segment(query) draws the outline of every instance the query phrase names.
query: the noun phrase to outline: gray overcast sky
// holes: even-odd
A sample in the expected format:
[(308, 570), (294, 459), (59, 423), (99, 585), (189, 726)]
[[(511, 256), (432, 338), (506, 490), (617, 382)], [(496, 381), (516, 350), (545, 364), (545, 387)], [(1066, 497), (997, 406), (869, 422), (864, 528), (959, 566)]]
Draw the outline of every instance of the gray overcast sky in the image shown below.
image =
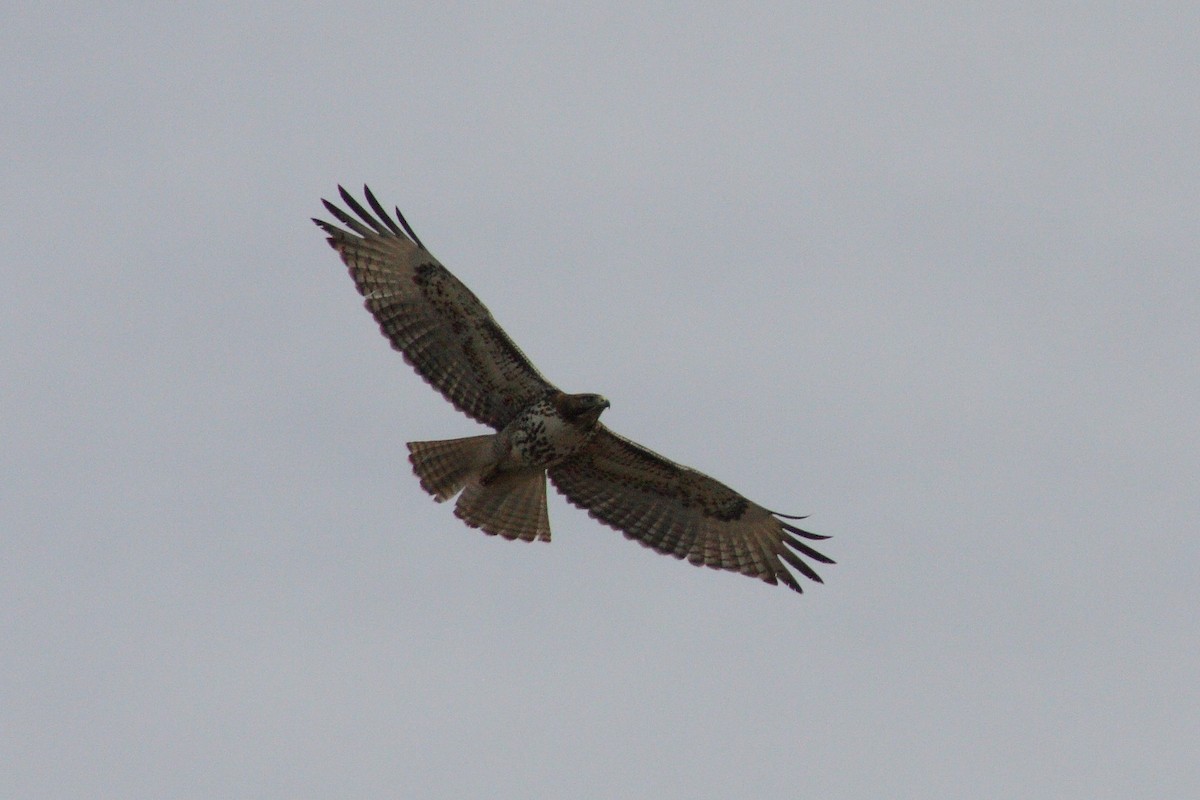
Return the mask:
[[(0, 385), (0, 795), (13, 798), (632, 797), (1184, 798), (1200, 796), (1200, 425), (1200, 258), (1200, 7), (1193, 3), (862, 4), (475, 4), (127, 4), (122, 12), (44, 4), (7, 14), (0, 43), (4, 152)], [(421, 491), (405, 460), (404, 441), (482, 433), (419, 380), (378, 334), (337, 258), (309, 220), (340, 182), (400, 205), (426, 244), (473, 289), (548, 377), (570, 391), (601, 391), (614, 401), (607, 424), (833, 536), (823, 549), (840, 562), (802, 595), (654, 555), (552, 498), (553, 545), (509, 544), (467, 529)]]

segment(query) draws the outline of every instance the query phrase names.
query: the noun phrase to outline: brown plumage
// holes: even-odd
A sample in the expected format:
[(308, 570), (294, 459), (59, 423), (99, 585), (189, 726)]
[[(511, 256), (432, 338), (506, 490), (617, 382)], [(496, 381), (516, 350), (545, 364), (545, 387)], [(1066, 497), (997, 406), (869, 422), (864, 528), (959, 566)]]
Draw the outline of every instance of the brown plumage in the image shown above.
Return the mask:
[(497, 433), (451, 440), (409, 443), (410, 461), (422, 487), (440, 502), (458, 495), (454, 513), (468, 525), (508, 539), (550, 540), (546, 501), (546, 474), (571, 503), (644, 545), (698, 565), (737, 572), (803, 591), (789, 567), (816, 582), (822, 580), (804, 558), (828, 564), (835, 563), (802, 541), (829, 538), (804, 531), (710, 477), (669, 460), (607, 429), (597, 420), (610, 403), (598, 394), (564, 394), (543, 378), (475, 296), (427, 251), (398, 210), (392, 219), (366, 186), (364, 190), (370, 212), (339, 186), (340, 196), (352, 214), (325, 200), (323, 205), (345, 228), (314, 218), (345, 262), (366, 306), (387, 338), (423, 378), (457, 408)]

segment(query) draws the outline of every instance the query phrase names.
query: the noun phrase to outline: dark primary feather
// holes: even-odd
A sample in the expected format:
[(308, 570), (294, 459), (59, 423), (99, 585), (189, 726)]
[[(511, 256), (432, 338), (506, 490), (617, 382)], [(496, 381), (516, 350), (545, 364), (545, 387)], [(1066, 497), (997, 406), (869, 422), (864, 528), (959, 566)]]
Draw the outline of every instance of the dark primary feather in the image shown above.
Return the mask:
[[(397, 235), (401, 235), (402, 231), (389, 217), (387, 213), (368, 187), (364, 186), (364, 193), (371, 207), (374, 211), (377, 217), (387, 225), (391, 232)], [(417, 237), (412, 232), (404, 218), (397, 207), (396, 212), (397, 217), (401, 220), (405, 230), (417, 246), (424, 249)]]
[(801, 593), (802, 587), (783, 562), (810, 579), (821, 583), (821, 578), (801, 556), (826, 564), (835, 563), (796, 537), (824, 539), (780, 520), (769, 511), (705, 474), (673, 462), (601, 426), (595, 438), (583, 450), (547, 471), (556, 488), (574, 504), (588, 511), (590, 515), (649, 547), (695, 564), (752, 575), (772, 584), (780, 582)]
[(368, 308), (389, 341), (421, 375), (457, 408), (483, 424), (500, 429), (533, 400), (554, 389), (507, 336), (477, 297), (426, 250), (398, 210), (394, 221), (366, 186), (363, 191), (374, 214), (366, 209), (348, 192), (339, 186), (340, 197), (353, 214), (324, 199), (325, 208), (346, 228), (318, 219), (312, 220), (327, 233), (329, 243), (340, 254)]

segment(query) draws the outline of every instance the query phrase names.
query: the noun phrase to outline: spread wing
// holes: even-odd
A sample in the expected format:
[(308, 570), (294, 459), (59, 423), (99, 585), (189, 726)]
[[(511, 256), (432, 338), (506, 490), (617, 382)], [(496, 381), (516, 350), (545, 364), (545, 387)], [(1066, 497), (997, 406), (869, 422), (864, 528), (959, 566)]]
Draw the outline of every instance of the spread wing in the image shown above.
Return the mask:
[(345, 189), (339, 187), (340, 197), (357, 218), (327, 200), (322, 203), (347, 229), (319, 219), (312, 220), (328, 234), (328, 241), (344, 261), (366, 306), (392, 345), (418, 373), (460, 411), (499, 430), (521, 410), (554, 387), (544, 379), (500, 327), (480, 300), (425, 249), (397, 208), (394, 221), (366, 186), (363, 191), (374, 214), (362, 207)]
[(799, 593), (803, 590), (784, 562), (808, 578), (821, 583), (821, 578), (800, 556), (826, 564), (835, 563), (799, 539), (828, 539), (797, 528), (712, 478), (667, 459), (601, 426), (587, 447), (548, 471), (555, 486), (574, 504), (588, 511), (590, 515), (649, 547), (695, 564), (752, 575), (772, 584), (781, 582)]

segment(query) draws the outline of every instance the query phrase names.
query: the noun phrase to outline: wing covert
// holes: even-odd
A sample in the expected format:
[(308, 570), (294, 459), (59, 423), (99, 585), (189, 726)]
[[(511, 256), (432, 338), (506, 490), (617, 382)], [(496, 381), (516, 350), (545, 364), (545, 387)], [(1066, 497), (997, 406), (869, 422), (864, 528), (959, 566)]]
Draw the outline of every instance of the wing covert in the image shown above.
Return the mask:
[(530, 403), (555, 387), (543, 378), (493, 318), (482, 302), (423, 246), (397, 208), (394, 221), (366, 186), (364, 192), (372, 211), (368, 211), (340, 186), (340, 196), (353, 215), (326, 200), (323, 205), (345, 228), (317, 219), (312, 220), (328, 235), (328, 243), (339, 253), (368, 309), (391, 344), (420, 375), (458, 409), (481, 423), (500, 429)]

